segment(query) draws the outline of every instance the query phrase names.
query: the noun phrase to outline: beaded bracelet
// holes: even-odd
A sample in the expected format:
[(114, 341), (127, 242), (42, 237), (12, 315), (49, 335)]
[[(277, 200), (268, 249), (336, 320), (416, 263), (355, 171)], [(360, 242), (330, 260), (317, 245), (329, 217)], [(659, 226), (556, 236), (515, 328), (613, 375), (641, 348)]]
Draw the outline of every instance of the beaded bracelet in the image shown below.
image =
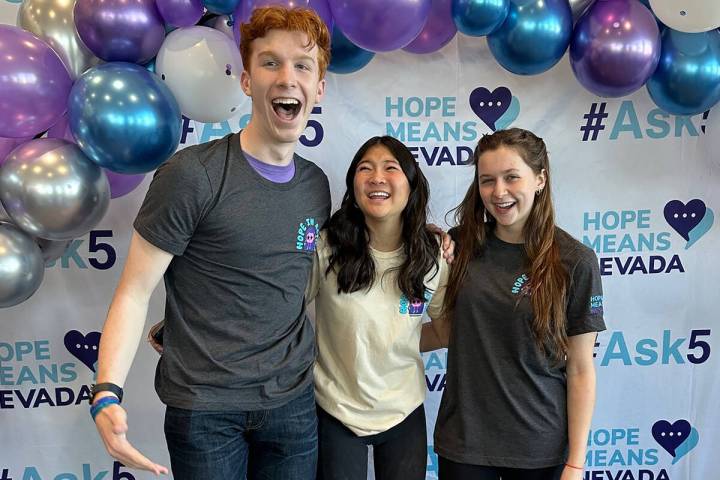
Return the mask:
[(111, 405), (120, 404), (119, 398), (112, 396), (107, 396), (99, 399), (91, 406), (90, 411), (91, 416), (94, 422), (98, 413), (103, 409)]

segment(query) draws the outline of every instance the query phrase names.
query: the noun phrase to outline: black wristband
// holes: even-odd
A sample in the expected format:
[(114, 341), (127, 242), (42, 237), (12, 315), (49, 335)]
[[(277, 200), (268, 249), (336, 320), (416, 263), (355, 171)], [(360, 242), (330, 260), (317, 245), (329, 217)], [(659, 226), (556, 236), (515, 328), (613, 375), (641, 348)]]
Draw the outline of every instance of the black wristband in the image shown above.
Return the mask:
[(92, 385), (91, 392), (91, 403), (93, 402), (96, 395), (100, 392), (107, 391), (112, 393), (117, 396), (119, 401), (122, 402), (123, 394), (123, 389), (119, 386), (113, 383), (106, 382), (108, 383), (101, 383)]

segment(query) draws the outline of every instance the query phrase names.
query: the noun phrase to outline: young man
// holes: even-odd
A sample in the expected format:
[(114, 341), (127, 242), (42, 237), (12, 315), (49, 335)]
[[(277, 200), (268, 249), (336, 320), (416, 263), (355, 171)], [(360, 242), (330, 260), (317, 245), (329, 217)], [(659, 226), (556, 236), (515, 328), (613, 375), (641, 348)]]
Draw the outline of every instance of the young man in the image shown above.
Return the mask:
[(126, 440), (126, 413), (117, 401), (143, 332), (150, 295), (162, 277), (166, 288), (164, 351), (156, 372), (156, 390), (166, 406), (165, 431), (175, 479), (241, 479), (246, 478), (315, 479), (317, 457), (317, 423), (311, 371), (315, 355), (314, 334), (305, 312), (304, 293), (314, 254), (314, 234), (329, 216), (330, 196), (327, 178), (318, 167), (293, 153), (314, 105), (320, 101), (325, 89), (324, 75), (329, 59), (329, 33), (320, 18), (311, 11), (272, 7), (255, 10), (248, 24), (242, 25), (243, 89), (252, 99), (252, 120), (240, 134), (184, 149), (158, 170), (138, 215), (125, 268), (108, 313), (100, 345), (99, 368), (92, 409), (99, 433), (109, 453), (127, 466), (167, 474), (168, 469), (147, 459)]

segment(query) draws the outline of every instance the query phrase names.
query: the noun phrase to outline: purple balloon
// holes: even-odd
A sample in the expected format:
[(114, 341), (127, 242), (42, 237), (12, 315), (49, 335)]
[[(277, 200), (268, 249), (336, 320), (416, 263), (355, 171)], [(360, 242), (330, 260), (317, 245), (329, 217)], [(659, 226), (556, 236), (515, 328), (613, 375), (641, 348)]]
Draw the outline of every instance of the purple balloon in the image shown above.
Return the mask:
[(84, 44), (98, 57), (108, 62), (119, 61), (143, 64), (155, 57), (161, 46), (165, 36), (164, 22), (157, 8), (154, 0), (77, 0), (74, 9), (74, 17), (77, 31)]
[(18, 27), (0, 24), (0, 136), (15, 138), (32, 137), (53, 125), (66, 109), (66, 102), (72, 83), (71, 77), (59, 56), (50, 46), (35, 36)]
[(60, 118), (60, 120), (47, 131), (47, 138), (54, 138), (63, 139), (68, 141), (72, 143), (77, 143), (70, 129), (67, 113)]
[(107, 169), (103, 169), (108, 179), (110, 186), (111, 199), (118, 198), (123, 196), (133, 191), (136, 187), (140, 185), (145, 177), (145, 174), (122, 174), (111, 171)]
[(18, 146), (32, 139), (32, 137), (22, 138), (8, 138), (0, 137), (0, 167), (2, 165), (9, 154), (13, 150)]
[(627, 95), (642, 87), (653, 73), (658, 64), (661, 47), (659, 27), (651, 11), (637, 0), (605, 0), (595, 2), (578, 21), (575, 27), (570, 47), (570, 60), (573, 71), (578, 80), (587, 90), (601, 97), (619, 97)]
[(412, 53), (421, 54), (430, 53), (439, 50), (452, 40), (457, 32), (457, 28), (452, 16), (452, 0), (431, 0), (432, 4), (428, 19), (423, 29), (417, 37), (409, 44), (402, 49)]
[(427, 20), (431, 7), (431, 0), (394, 0), (390, 2), (386, 0), (329, 0), (330, 7), (336, 24), (351, 42), (364, 49), (376, 52), (386, 52), (404, 47), (414, 40), (421, 32)]
[(186, 27), (195, 25), (201, 18), (204, 12), (204, 7), (201, 0), (157, 0), (156, 3), (159, 11), (166, 23), (176, 27)]
[[(235, 14), (235, 18), (240, 20), (241, 23), (248, 22), (253, 10), (256, 8), (274, 5), (283, 6), (287, 8), (309, 8), (315, 11), (325, 23), (331, 33), (333, 26), (333, 16), (327, 0), (241, 0), (236, 9)], [(242, 15), (237, 15), (239, 10)]]

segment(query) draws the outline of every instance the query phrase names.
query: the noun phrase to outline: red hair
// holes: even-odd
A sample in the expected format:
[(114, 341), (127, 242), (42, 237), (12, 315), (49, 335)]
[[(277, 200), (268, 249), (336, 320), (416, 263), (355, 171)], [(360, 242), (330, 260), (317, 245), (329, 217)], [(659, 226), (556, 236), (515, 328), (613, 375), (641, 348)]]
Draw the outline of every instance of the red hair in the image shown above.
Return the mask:
[(304, 8), (294, 8), (290, 9), (280, 6), (270, 6), (255, 9), (247, 23), (243, 23), (240, 27), (241, 35), (240, 51), (244, 67), (249, 72), (251, 53), (251, 45), (254, 40), (263, 37), (271, 30), (281, 30), (293, 32), (300, 32), (306, 34), (308, 38), (308, 44), (303, 46), (309, 50), (316, 46), (318, 47), (318, 54), (319, 78), (323, 78), (330, 60), (330, 34), (324, 22), (313, 10)]

